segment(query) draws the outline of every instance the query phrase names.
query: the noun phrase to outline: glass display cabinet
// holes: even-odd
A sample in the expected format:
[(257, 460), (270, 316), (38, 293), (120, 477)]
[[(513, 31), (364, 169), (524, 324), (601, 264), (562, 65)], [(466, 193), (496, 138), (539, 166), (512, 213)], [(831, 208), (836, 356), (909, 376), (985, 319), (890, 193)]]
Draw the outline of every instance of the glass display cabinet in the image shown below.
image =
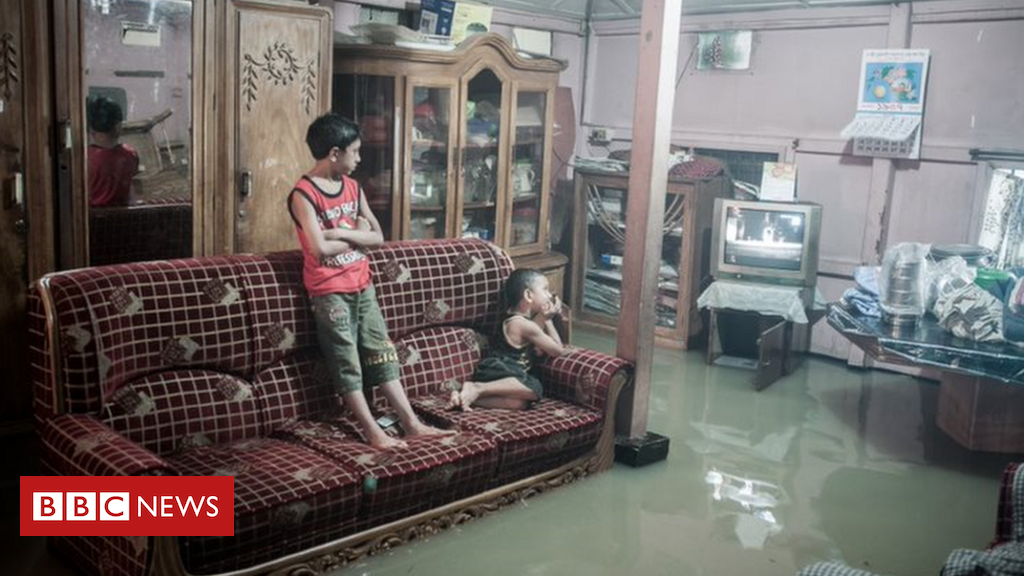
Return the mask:
[(362, 162), (354, 175), (361, 183), (388, 239), (419, 239), (473, 237), (489, 240), (507, 250), (521, 266), (523, 260), (543, 269), (560, 288), (566, 257), (549, 252), (548, 228), (554, 92), (564, 63), (553, 59), (521, 57), (503, 36), (481, 33), (451, 50), (386, 45), (336, 44), (334, 49), (333, 110), (360, 123), (363, 135)]
[[(656, 302), (655, 342), (664, 346), (686, 349), (692, 339), (702, 331), (702, 322), (696, 306), (702, 283), (710, 272), (711, 225), (715, 198), (731, 196), (731, 180), (725, 175), (702, 179), (687, 179), (671, 177), (668, 182), (665, 204), (661, 261)], [(575, 322), (581, 325), (614, 329), (620, 315), (622, 264), (629, 179), (629, 173), (613, 173), (576, 169), (575, 174), (575, 202), (572, 295)]]

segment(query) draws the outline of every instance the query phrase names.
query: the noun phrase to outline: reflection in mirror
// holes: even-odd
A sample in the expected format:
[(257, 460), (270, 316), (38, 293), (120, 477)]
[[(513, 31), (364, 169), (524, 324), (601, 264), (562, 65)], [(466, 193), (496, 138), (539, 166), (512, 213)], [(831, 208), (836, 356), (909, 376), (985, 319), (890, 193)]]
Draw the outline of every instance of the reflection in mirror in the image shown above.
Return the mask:
[(499, 167), (498, 162), (501, 136), (500, 132), (502, 100), (502, 82), (491, 69), (484, 69), (468, 82), (465, 116), (464, 197), (462, 220), (462, 237), (474, 237), (492, 241), (496, 237), (497, 217), (497, 195)]
[(192, 190), (191, 186), (192, 106), (192, 2), (184, 0), (86, 0), (83, 7), (83, 84), (87, 87), (86, 116), (88, 134), (86, 192), (89, 199), (89, 260), (91, 265), (192, 256)]

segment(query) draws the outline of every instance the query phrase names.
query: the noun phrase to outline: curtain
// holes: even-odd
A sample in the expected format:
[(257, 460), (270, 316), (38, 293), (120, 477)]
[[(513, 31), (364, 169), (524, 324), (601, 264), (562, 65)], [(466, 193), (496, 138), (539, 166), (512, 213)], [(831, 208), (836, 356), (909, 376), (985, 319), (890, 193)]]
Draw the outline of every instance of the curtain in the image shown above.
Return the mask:
[(1003, 269), (1024, 266), (1024, 179), (1014, 175), (1005, 170), (997, 170), (993, 174), (979, 240), (979, 244), (993, 250), (995, 257), (993, 267)]

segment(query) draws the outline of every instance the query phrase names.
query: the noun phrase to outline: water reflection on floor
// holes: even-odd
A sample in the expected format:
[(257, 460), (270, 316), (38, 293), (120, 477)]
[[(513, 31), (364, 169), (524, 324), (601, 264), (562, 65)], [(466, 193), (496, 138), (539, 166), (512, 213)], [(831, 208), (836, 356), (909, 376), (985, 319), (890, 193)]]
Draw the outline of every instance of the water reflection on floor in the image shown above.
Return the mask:
[[(813, 358), (796, 373), (761, 392), (753, 391), (750, 371), (705, 365), (701, 352), (656, 351), (649, 429), (672, 438), (669, 460), (640, 469), (617, 466), (609, 472), (534, 499), (519, 507), (359, 564), (339, 574), (398, 575), (412, 574), (561, 575), (567, 574), (720, 575), (792, 575), (809, 562), (838, 558), (853, 566), (904, 576), (935, 575), (949, 551), (958, 547), (983, 547), (993, 536), (998, 475), (1011, 456), (976, 454), (963, 450), (934, 426), (938, 384), (886, 372), (847, 369), (841, 362)], [(574, 344), (608, 351), (614, 348), (612, 338), (577, 330)]]

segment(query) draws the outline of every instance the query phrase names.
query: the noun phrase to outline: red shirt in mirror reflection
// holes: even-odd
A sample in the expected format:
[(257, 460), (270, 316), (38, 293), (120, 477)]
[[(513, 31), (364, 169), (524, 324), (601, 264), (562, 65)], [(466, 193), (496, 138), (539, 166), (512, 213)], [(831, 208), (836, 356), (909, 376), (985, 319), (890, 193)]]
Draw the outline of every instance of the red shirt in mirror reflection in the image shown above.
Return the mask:
[(138, 173), (139, 157), (135, 149), (125, 144), (119, 144), (113, 147), (107, 148), (93, 144), (88, 147), (88, 173), (90, 196), (90, 206), (94, 207), (128, 205), (132, 179)]

